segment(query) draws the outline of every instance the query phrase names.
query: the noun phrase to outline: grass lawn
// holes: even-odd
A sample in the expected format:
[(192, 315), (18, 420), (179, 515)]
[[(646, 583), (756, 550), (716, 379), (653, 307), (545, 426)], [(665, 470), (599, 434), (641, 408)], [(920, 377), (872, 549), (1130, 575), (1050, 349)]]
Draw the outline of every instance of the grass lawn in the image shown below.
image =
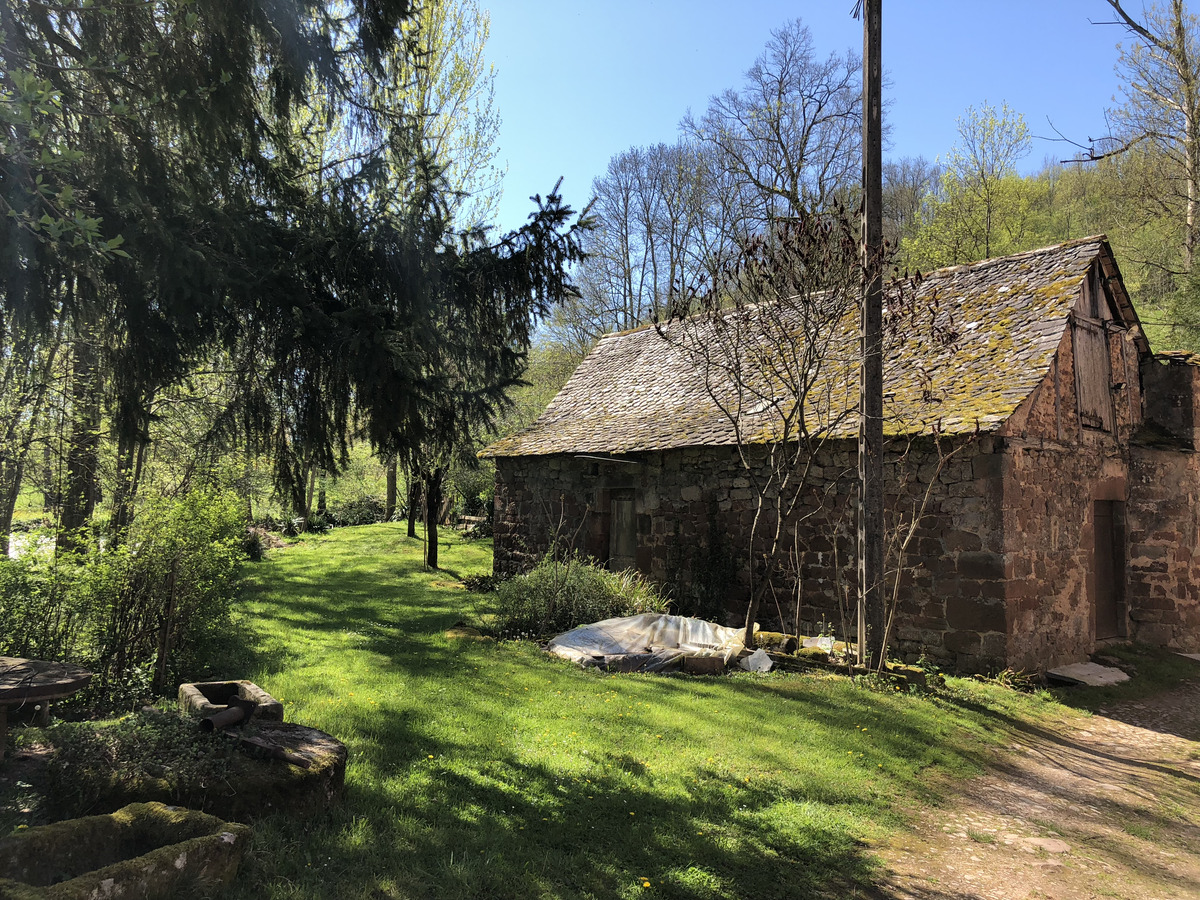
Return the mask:
[(490, 544), (448, 539), (441, 573), (422, 570), (420, 542), (405, 537), (403, 524), (336, 530), (281, 551), (253, 567), (244, 617), (253, 658), (236, 676), (249, 677), (285, 703), (285, 719), (323, 729), (347, 743), (350, 754), (344, 803), (321, 817), (299, 821), (274, 816), (256, 822), (254, 846), (232, 895), (247, 898), (573, 897), (785, 898), (866, 896), (875, 865), (865, 843), (900, 824), (900, 811), (914, 803), (938, 803), (937, 783), (975, 773), (1014, 717), (1073, 715), (1056, 703), (954, 680), (949, 697), (928, 699), (870, 691), (836, 677), (785, 675), (707, 678), (599, 674), (549, 658), (533, 645), (446, 638), (445, 630), (468, 613), (479, 598), (456, 585), (459, 577), (490, 570)]

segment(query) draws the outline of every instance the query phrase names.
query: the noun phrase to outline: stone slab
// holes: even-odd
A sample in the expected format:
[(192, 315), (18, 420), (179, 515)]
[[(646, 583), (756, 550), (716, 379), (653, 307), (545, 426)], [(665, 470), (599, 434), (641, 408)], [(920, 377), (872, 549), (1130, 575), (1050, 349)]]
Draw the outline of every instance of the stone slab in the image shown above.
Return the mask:
[(1117, 668), (1091, 663), (1077, 663), (1049, 670), (1047, 674), (1076, 681), (1089, 686), (1109, 686), (1129, 680), (1129, 675)]
[(1178, 653), (1177, 655), (1194, 660), (1200, 662), (1200, 653)]

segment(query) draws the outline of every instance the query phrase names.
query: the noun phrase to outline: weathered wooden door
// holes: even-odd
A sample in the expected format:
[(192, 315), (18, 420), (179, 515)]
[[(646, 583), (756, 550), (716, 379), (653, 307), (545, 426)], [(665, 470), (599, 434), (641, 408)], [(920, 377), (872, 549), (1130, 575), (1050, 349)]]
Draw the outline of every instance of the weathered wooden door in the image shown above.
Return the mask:
[(636, 555), (637, 545), (635, 512), (633, 497), (622, 493), (615, 493), (610, 502), (609, 567), (610, 571), (621, 571), (636, 567)]
[(1123, 597), (1124, 561), (1121, 507), (1124, 505), (1115, 501), (1094, 501), (1094, 564), (1093, 568), (1095, 625), (1095, 636), (1097, 640), (1119, 636), (1118, 618), (1120, 603)]

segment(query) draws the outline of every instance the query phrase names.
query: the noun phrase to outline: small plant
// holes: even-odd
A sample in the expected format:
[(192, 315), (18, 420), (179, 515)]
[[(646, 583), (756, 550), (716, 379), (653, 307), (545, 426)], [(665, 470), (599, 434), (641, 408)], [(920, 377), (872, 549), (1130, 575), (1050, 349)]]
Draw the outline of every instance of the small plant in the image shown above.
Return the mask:
[(1043, 686), (1041, 678), (1037, 673), (1027, 673), (1022, 670), (1015, 670), (1007, 668), (990, 677), (976, 674), (975, 678), (980, 681), (989, 682), (1008, 689), (1025, 693), (1032, 693)]
[(504, 582), (503, 578), (489, 573), (487, 574), (470, 575), (463, 578), (463, 584), (468, 591), (475, 593), (492, 593)]
[(341, 527), (365, 525), (378, 523), (384, 520), (386, 510), (385, 505), (379, 498), (372, 496), (361, 496), (344, 502), (332, 504), (329, 509), (327, 517), (330, 525)]
[(650, 612), (666, 612), (668, 604), (655, 587), (638, 574), (631, 571), (613, 573), (574, 555), (563, 558), (547, 555), (533, 571), (504, 582), (497, 587), (493, 601), (482, 621), (483, 629), (500, 638), (536, 638), (566, 631), (577, 626), (610, 618)]

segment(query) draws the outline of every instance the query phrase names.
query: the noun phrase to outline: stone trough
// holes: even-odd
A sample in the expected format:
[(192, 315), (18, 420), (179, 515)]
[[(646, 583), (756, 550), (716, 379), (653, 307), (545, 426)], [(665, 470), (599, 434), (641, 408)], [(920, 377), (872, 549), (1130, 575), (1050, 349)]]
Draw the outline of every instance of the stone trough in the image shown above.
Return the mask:
[(233, 881), (251, 833), (245, 825), (227, 823), (209, 814), (153, 803), (132, 804), (111, 814), (73, 819), (18, 832), (0, 839), (0, 900), (90, 900), (117, 897), (142, 900), (177, 897), (185, 890), (203, 889), (205, 896)]
[(255, 684), (246, 680), (216, 682), (184, 683), (179, 687), (178, 700), (180, 710), (186, 715), (202, 717), (213, 715), (225, 709), (234, 697), (257, 704), (249, 720), (264, 722), (283, 722), (283, 705)]
[(236, 742), (241, 751), (226, 773), (226, 787), (203, 797), (204, 809), (228, 818), (247, 818), (277, 812), (299, 815), (312, 814), (341, 799), (348, 753), (344, 744), (325, 732), (297, 724), (283, 722), (283, 705), (251, 681), (236, 681), (181, 684), (178, 695), (180, 710), (203, 721), (228, 710), (231, 704), (256, 703), (247, 720), (218, 730)]

